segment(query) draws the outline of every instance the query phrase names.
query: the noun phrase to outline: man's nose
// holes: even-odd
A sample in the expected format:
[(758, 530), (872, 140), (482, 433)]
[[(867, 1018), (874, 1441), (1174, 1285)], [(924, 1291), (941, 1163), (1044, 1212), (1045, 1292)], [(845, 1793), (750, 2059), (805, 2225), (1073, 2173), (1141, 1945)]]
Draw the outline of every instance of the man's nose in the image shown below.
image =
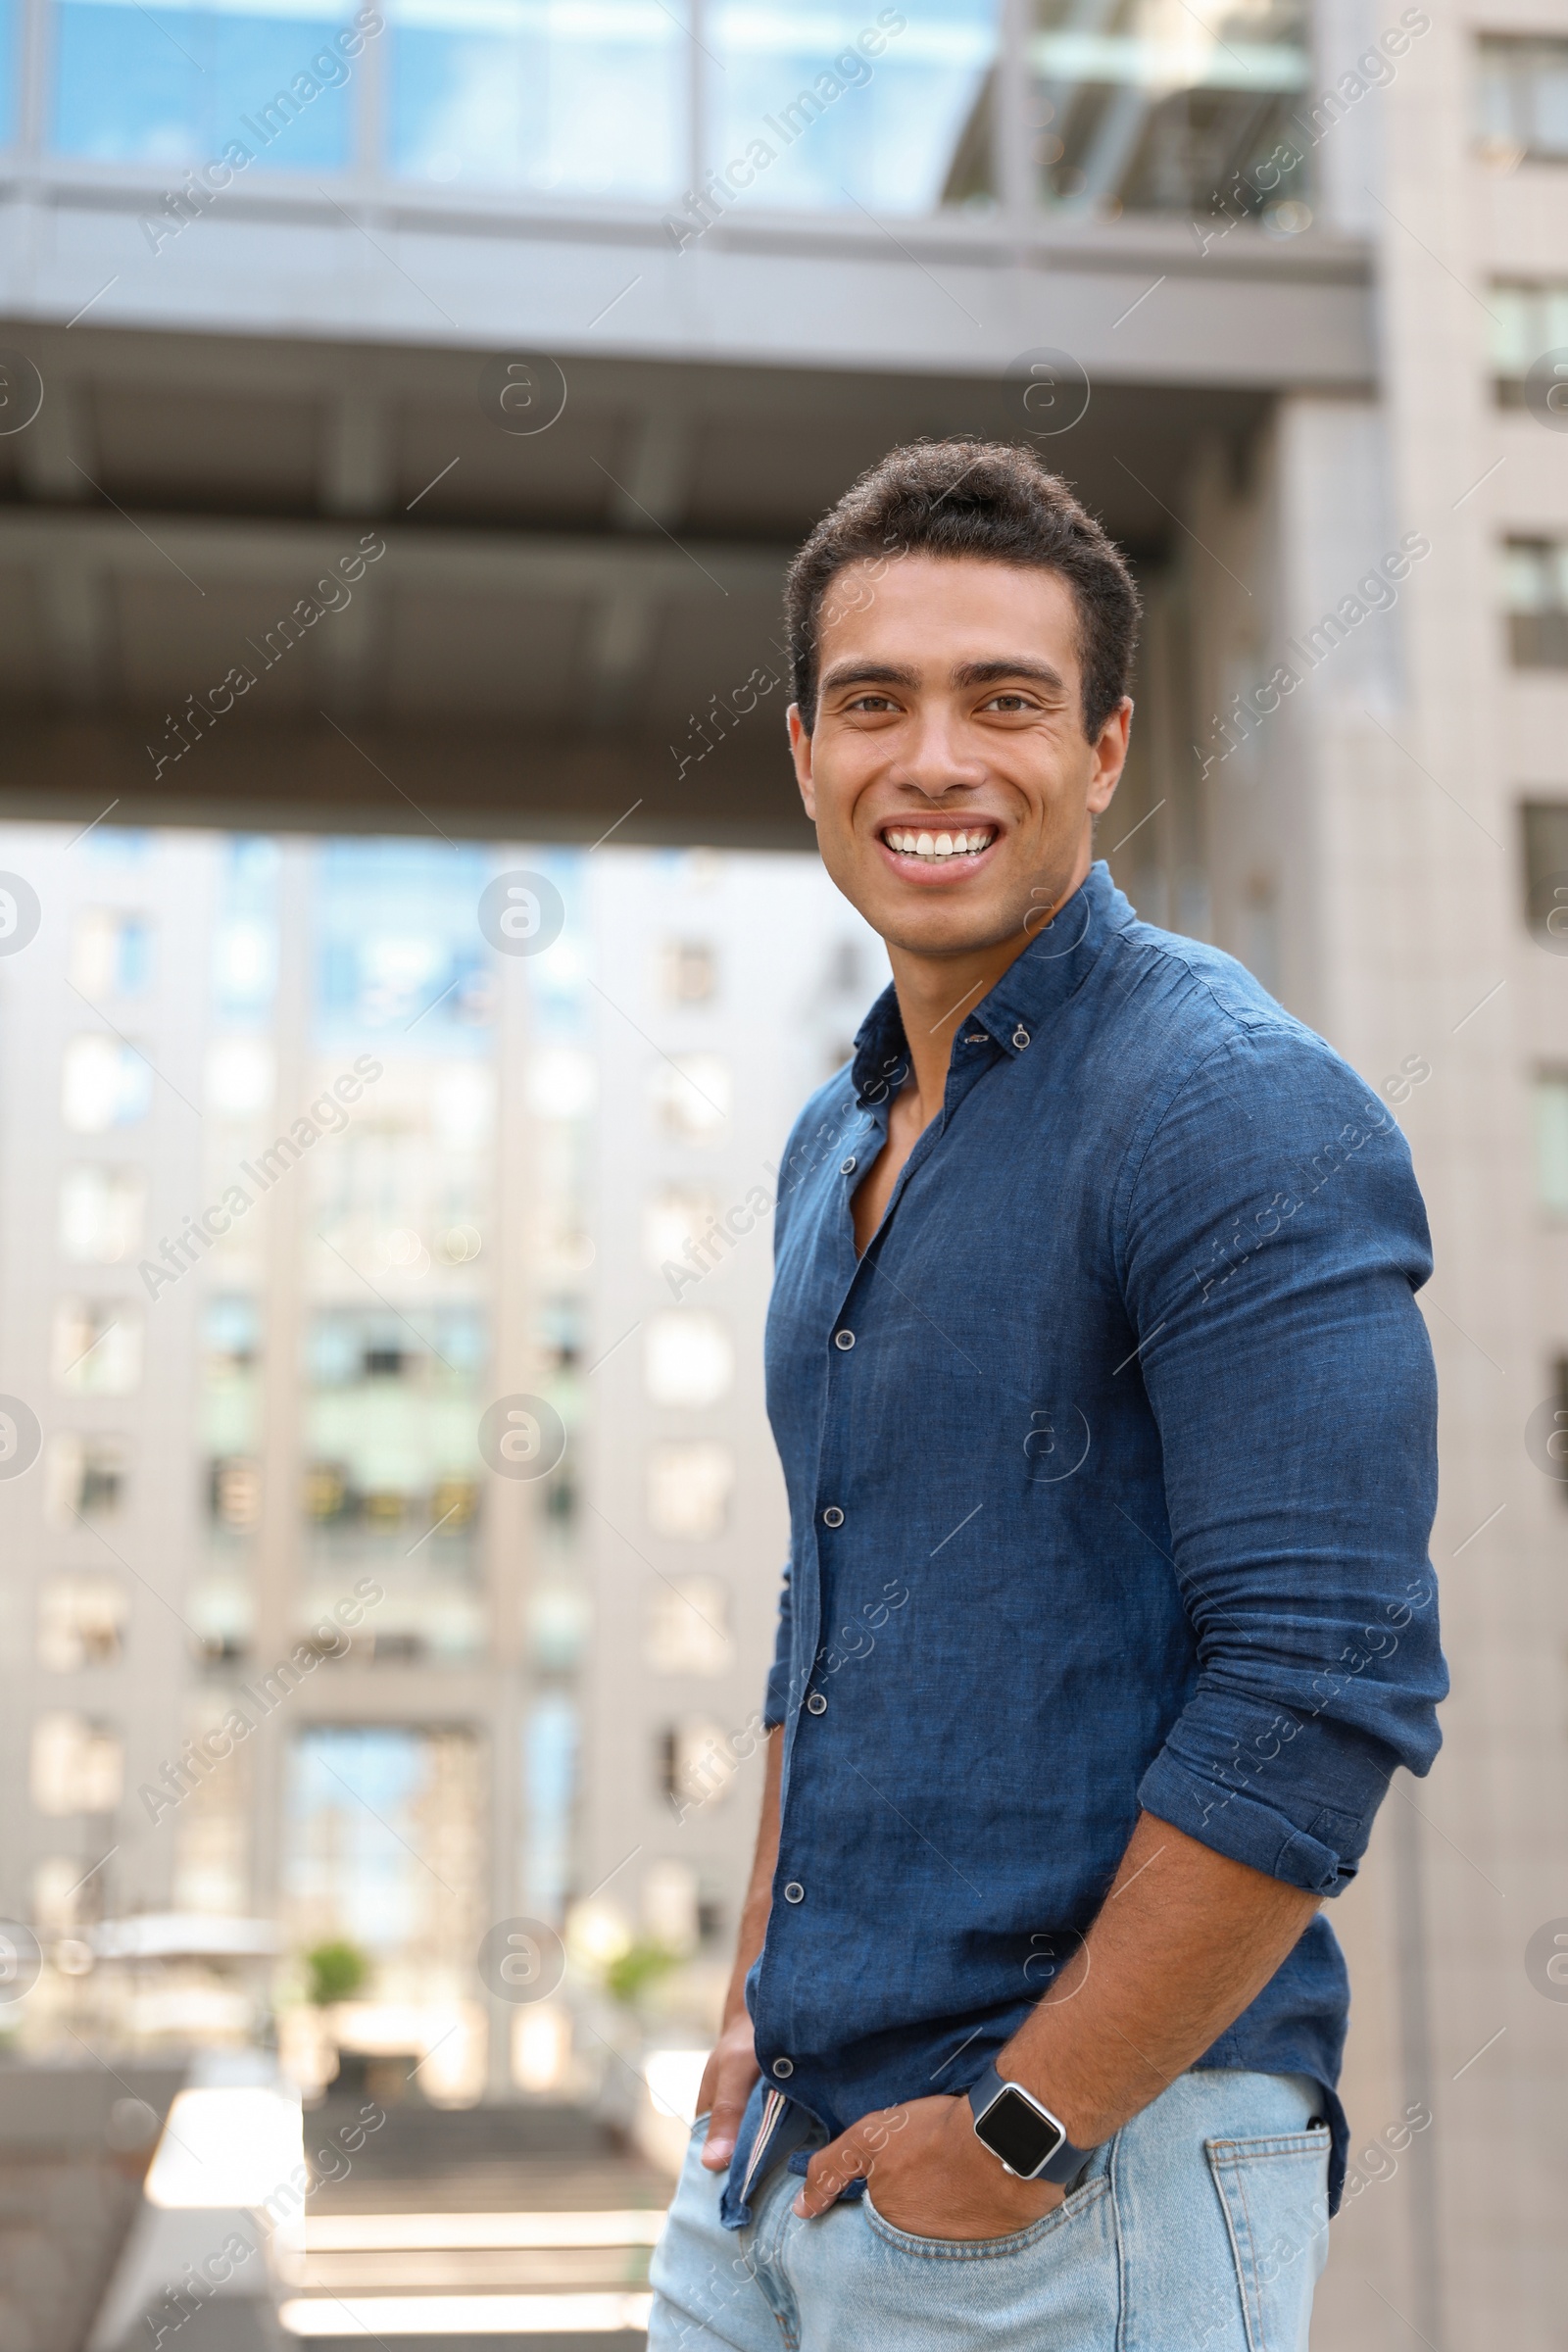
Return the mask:
[(954, 728), (942, 717), (933, 715), (922, 724), (916, 738), (892, 772), (890, 782), (918, 791), (927, 798), (940, 798), (952, 791), (972, 791), (985, 782), (985, 763), (956, 742)]

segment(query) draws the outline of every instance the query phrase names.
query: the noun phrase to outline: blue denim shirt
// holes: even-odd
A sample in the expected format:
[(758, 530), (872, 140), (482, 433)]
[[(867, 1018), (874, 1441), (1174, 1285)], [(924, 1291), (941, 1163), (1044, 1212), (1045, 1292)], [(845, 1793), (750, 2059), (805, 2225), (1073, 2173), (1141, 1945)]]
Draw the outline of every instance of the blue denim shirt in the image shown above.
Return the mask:
[[(730, 2168), (724, 2219), (742, 2225), (757, 2179), (816, 2119), (835, 2134), (870, 2108), (969, 2085), (1041, 1998), (1097, 1915), (1141, 1809), (1281, 1882), (1332, 1896), (1353, 1876), (1393, 1769), (1429, 1770), (1446, 1683), (1427, 1544), (1436, 1500), (1435, 1370), (1414, 1293), (1432, 1268), (1425, 1213), (1399, 1128), (1351, 1069), (1222, 953), (1141, 923), (1102, 864), (958, 1029), (941, 1112), (916, 1143), (864, 1258), (856, 1257), (850, 1198), (879, 1150), (908, 1062), (891, 988), (861, 1026), (854, 1061), (808, 1103), (781, 1172), (767, 1353), (768, 1408), (788, 1486), (793, 1540), (764, 1716), (784, 1731), (781, 1836), (765, 1944), (747, 1985), (761, 2072)], [(1315, 2077), (1335, 2130), (1334, 2191), (1343, 2176), (1347, 2127), (1335, 2093), (1348, 2008), (1344, 1958), (1320, 1914), (1271, 1982), (1200, 2063)]]

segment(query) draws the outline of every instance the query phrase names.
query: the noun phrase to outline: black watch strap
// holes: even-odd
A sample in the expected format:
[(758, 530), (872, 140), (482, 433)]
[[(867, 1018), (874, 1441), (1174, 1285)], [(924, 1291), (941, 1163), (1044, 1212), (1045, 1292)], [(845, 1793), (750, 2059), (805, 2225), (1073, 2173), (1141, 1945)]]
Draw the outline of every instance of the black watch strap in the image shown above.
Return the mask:
[[(1047, 2180), (1065, 2187), (1088, 2166), (1094, 2151), (1077, 2147), (1068, 2139), (1059, 2119), (1022, 2085), (1002, 2077), (992, 2063), (968, 2092), (977, 2136), (1018, 2177)], [(1059, 2134), (1059, 2140), (1038, 2164), (1027, 2168), (1001, 2154), (994, 2140), (982, 2128), (993, 2107), (1009, 2092), (1038, 2118), (1042, 2144), (1049, 2146), (1053, 2134)], [(1020, 2116), (1015, 2119), (1027, 2125), (1027, 2118)]]

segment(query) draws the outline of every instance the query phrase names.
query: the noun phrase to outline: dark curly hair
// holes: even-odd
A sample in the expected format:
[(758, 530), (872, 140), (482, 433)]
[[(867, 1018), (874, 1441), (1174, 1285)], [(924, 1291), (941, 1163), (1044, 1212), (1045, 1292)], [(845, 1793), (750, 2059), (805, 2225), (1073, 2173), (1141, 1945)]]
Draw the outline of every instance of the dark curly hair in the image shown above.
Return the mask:
[(858, 562), (888, 564), (910, 552), (1054, 569), (1066, 581), (1075, 603), (1083, 682), (1083, 727), (1092, 742), (1128, 690), (1142, 607), (1127, 562), (1099, 522), (1029, 448), (951, 438), (897, 447), (860, 477), (815, 526), (789, 566), (784, 593), (793, 694), (808, 729), (814, 721), (818, 677), (818, 639), (824, 595), (838, 572)]

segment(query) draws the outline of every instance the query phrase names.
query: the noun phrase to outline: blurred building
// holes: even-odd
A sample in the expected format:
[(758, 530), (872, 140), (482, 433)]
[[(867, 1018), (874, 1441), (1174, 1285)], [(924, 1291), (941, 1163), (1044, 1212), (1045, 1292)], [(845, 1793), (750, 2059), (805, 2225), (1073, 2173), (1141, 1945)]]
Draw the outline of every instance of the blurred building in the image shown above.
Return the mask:
[[(1465, 16), (1356, 0), (923, 0), (789, 15), (729, 0), (542, 12), (504, 0), (390, 0), (377, 11), (13, 0), (0, 45), (4, 404), (0, 416), (0, 664), (7, 816), (66, 827), (28, 852), (45, 928), (0, 974), (12, 1102), (66, 1106), (8, 1150), (6, 1388), (48, 1397), (48, 1475), (5, 1494), (35, 1547), (8, 1604), (11, 1767), (58, 1792), (8, 1830), (6, 1902), (39, 1905), (143, 1770), (157, 1691), (207, 1691), (298, 1635), (287, 1613), (369, 1575), (386, 1594), (291, 1704), (313, 1728), (250, 1807), (180, 1806), (188, 1892), (327, 1925), (339, 1890), (412, 1870), (396, 1844), (453, 1846), (429, 1940), (572, 1893), (618, 1909), (601, 1932), (690, 1943), (733, 1897), (750, 1786), (739, 1750), (766, 1637), (776, 1498), (757, 1419), (755, 1338), (766, 1247), (739, 1241), (675, 1298), (663, 1270), (761, 1184), (792, 1108), (875, 981), (803, 882), (800, 960), (779, 946), (796, 883), (695, 862), (648, 887), (607, 848), (808, 849), (778, 745), (777, 582), (789, 543), (892, 440), (954, 431), (1034, 435), (1136, 556), (1149, 604), (1135, 756), (1103, 846), (1142, 911), (1225, 945), (1345, 1051), (1407, 1127), (1431, 1206), (1441, 1272), (1425, 1298), (1446, 1393), (1439, 1562), (1457, 1680), (1437, 1775), (1389, 1796), (1370, 1871), (1337, 1907), (1357, 1977), (1348, 2084), (1359, 2166), (1321, 2303), (1325, 2342), (1455, 2346), (1487, 2323), (1544, 2347), (1561, 2309), (1564, 1537), (1553, 1438), (1564, 1390), (1568, 1123), (1556, 914), (1567, 869), (1568, 492), (1557, 368), (1568, 367), (1568, 18), (1558, 0), (1480, 0)], [(123, 1236), (190, 1213), (258, 1143), (264, 1048), (278, 1117), (369, 1053), (386, 1064), (366, 1111), (241, 1239), (122, 1323)], [(579, 844), (611, 917), (580, 910), (588, 986), (550, 1002), (541, 958), (482, 955), (450, 907), (522, 854), (462, 844)], [(579, 1441), (556, 1483), (479, 1475), (472, 1403), (548, 1384)], [(69, 833), (110, 826), (245, 828), (261, 848), (160, 833), (140, 883)], [(90, 1525), (122, 1494), (145, 1517), (121, 1568), (72, 1520), (43, 1545), (43, 1494)], [(147, 1150), (74, 1143), (70, 1104), (137, 1103)], [(215, 938), (273, 923), (276, 975), (248, 949), (200, 1001)], [(454, 987), (394, 1054), (365, 1014)], [(378, 966), (348, 909), (419, 905)], [(180, 1560), (189, 1628), (122, 1581)], [(382, 1811), (390, 1843), (347, 1837), (333, 1775)], [(505, 1628), (496, 1562), (527, 1556), (530, 1623)], [(171, 1072), (202, 1123), (118, 1046), (110, 1021)], [(389, 834), (448, 843), (426, 877)]]
[[(487, 1928), (512, 1915), (562, 1928), (572, 1899), (593, 1894), (600, 1938), (696, 1962), (731, 1935), (754, 1821), (731, 1788), (760, 1745), (756, 1712), (786, 1533), (759, 1387), (779, 1147), (798, 1102), (841, 1058), (870, 992), (880, 949), (807, 859), (706, 852), (504, 852), (440, 843), (129, 832), (105, 824), (80, 839), (43, 825), (5, 828), (3, 852), (44, 907), (25, 1003), (1, 1042), (9, 1246), (0, 1275), (15, 1395), (38, 1400), (39, 1474), (5, 1488), (11, 1581), (9, 1768), (27, 1795), (5, 1855), (17, 1915), (105, 1965), (53, 1971), (23, 2024), (24, 2046), (52, 2049), (84, 2022), (139, 2050), (189, 2037), (241, 2041), (266, 2026), (266, 1958), (347, 1940), (371, 1965), (368, 1984), (332, 2013), (357, 2061), (403, 2059), (436, 2098), (552, 2081), (534, 2015), (489, 2014), (475, 1956)], [(483, 894), (522, 873), (551, 911), (532, 956), (487, 943)], [(558, 1430), (517, 1465), (484, 1442), (486, 1410), (513, 1396)]]

